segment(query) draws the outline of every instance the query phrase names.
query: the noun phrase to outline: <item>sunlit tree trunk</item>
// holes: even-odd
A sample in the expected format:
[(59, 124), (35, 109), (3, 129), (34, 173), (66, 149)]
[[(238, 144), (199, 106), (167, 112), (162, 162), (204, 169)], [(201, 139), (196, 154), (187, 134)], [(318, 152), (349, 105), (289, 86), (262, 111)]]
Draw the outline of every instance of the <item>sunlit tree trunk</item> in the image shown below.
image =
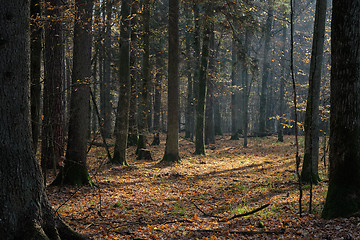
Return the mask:
[(128, 138), (129, 122), (130, 100), (131, 91), (130, 80), (130, 30), (130, 8), (131, 0), (123, 0), (121, 7), (121, 15), (120, 38), (120, 58), (119, 75), (120, 83), (119, 98), (117, 110), (116, 123), (117, 126), (115, 134), (116, 139), (115, 141), (114, 156), (112, 159), (112, 163), (117, 163), (123, 165), (128, 165), (126, 157), (127, 142)]
[[(285, 24), (283, 25), (282, 36), (282, 46), (281, 67), (280, 85), (279, 98), (279, 108), (278, 117), (279, 115), (278, 124), (278, 141), (283, 142), (283, 131), (284, 127), (283, 125), (284, 121), (285, 103), (285, 81), (286, 77), (285, 74), (285, 70), (287, 66), (286, 57), (286, 40), (287, 36), (286, 35), (287, 29), (287, 25)], [(283, 15), (286, 16), (286, 14)]]
[(360, 216), (360, 113), (360, 16), (360, 0), (351, 1), (333, 0), (332, 14), (331, 49), (331, 94), (330, 139), (330, 153), (329, 157), (330, 163), (329, 185), (326, 200), (322, 214), (322, 217), (329, 218)]
[(215, 70), (215, 42), (214, 25), (212, 22), (209, 47), (210, 51), (209, 55), (208, 74), (207, 80), (208, 84), (207, 98), (206, 101), (205, 124), (205, 144), (215, 144), (214, 119), (214, 100)]
[(91, 55), (92, 37), (91, 33), (92, 9), (93, 4), (92, 0), (76, 0), (75, 3), (76, 10), (74, 30), (73, 64), (72, 79), (72, 88), (70, 108), (70, 114), (67, 149), (65, 164), (58, 175), (52, 184), (64, 184), (77, 185), (92, 184), (88, 171), (87, 164), (87, 133), (89, 126), (89, 111), (91, 68)]
[(179, 130), (178, 126), (180, 105), (179, 107), (179, 25), (179, 0), (169, 0), (169, 42), (168, 65), (168, 116), (167, 135), (165, 153), (162, 161), (171, 162), (176, 162), (180, 161), (179, 150), (178, 138)]
[(56, 214), (49, 204), (46, 194), (40, 168), (36, 160), (31, 142), (29, 115), (29, 86), (30, 67), (29, 20), (29, 1), (19, 0), (1, 1), (0, 16), (4, 16), (0, 22), (1, 39), (0, 44), (1, 49), (0, 54), (0, 136), (1, 141), (0, 154), (1, 163), (0, 168), (0, 214), (1, 218), (0, 225), (0, 233), (1, 239), (36, 239), (40, 240), (51, 239), (81, 239), (81, 236), (72, 231)]
[(232, 88), (231, 97), (231, 140), (237, 140), (239, 139), (239, 135), (237, 125), (237, 107), (236, 94), (237, 88), (236, 90), (237, 82), (237, 76), (236, 78), (237, 73), (236, 69), (237, 63), (237, 56), (236, 37), (234, 34), (232, 37), (232, 47), (231, 76), (231, 84)]
[(305, 130), (305, 143), (304, 158), (301, 176), (303, 182), (311, 182), (316, 183), (320, 180), (318, 172), (319, 142), (319, 112), (320, 94), (321, 72), (322, 66), (325, 31), (326, 16), (327, 0), (316, 0), (316, 8), (314, 28), (312, 52), (310, 64), (309, 84), (305, 120), (304, 128)]

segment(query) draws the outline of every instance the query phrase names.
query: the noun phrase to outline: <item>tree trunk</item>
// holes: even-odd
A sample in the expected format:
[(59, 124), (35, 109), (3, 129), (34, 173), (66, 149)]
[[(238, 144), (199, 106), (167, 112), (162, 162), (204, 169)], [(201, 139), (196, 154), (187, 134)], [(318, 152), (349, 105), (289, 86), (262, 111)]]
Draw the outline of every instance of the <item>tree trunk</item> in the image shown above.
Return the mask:
[(14, 1), (3, 1), (0, 10), (0, 16), (6, 16), (0, 24), (1, 37), (0, 66), (0, 137), (1, 141), (0, 156), (1, 161), (0, 168), (0, 214), (1, 218), (0, 225), (0, 235), (2, 239), (44, 239), (81, 239), (80, 235), (71, 230), (55, 213), (49, 205), (46, 194), (39, 165), (37, 164), (31, 142), (29, 116), (29, 78), (30, 74), (29, 37), (29, 1), (14, 0)]
[(196, 107), (196, 119), (195, 142), (195, 150), (194, 154), (199, 155), (205, 155), (205, 133), (204, 135), (205, 127), (205, 108), (206, 104), (207, 84), (207, 72), (209, 56), (209, 51), (211, 28), (211, 21), (213, 0), (209, 0), (207, 6), (205, 14), (205, 23), (203, 35), (203, 43), (201, 61), (201, 65), (199, 70), (198, 91), (199, 89), (198, 95), (198, 99)]
[(360, 216), (360, 118), (360, 20), (360, 0), (350, 1), (334, 0), (332, 12), (331, 51), (331, 98), (330, 137), (330, 156), (329, 154), (330, 165), (329, 186), (325, 204), (321, 217), (330, 218)]
[(237, 126), (237, 103), (236, 99), (237, 85), (237, 79), (236, 75), (237, 75), (236, 67), (238, 63), (237, 62), (237, 51), (235, 35), (233, 35), (232, 40), (232, 56), (231, 77), (231, 84), (232, 88), (231, 97), (231, 140), (238, 140), (239, 138), (239, 134)]
[(162, 161), (167, 162), (176, 162), (180, 161), (179, 152), (178, 136), (179, 132), (178, 124), (179, 118), (179, 51), (179, 0), (169, 0), (169, 42), (168, 65), (168, 116), (167, 135), (165, 153)]
[[(248, 140), (247, 142), (248, 137), (248, 127), (249, 103), (250, 93), (251, 87), (249, 83), (249, 75), (248, 70), (249, 72), (249, 67), (246, 60), (245, 62), (244, 60), (243, 66), (244, 70), (243, 83), (243, 109), (242, 114), (243, 112), (243, 119), (242, 117), (243, 123), (243, 134), (244, 138), (243, 147), (247, 147)], [(246, 49), (246, 53), (247, 57), (249, 55), (249, 51), (248, 51), (250, 39), (250, 34), (248, 30), (247, 30), (245, 34), (245, 38), (244, 49)]]
[(264, 36), (265, 40), (264, 47), (263, 68), (260, 99), (259, 122), (258, 134), (263, 135), (266, 131), (266, 119), (268, 116), (266, 115), (267, 101), (267, 90), (268, 86), (269, 68), (269, 58), (270, 42), (272, 25), (273, 17), (273, 5), (272, 7), (273, 0), (269, 0), (268, 3), (268, 16), (265, 25), (265, 31)]
[[(283, 142), (283, 131), (284, 127), (283, 125), (284, 121), (285, 101), (285, 80), (286, 78), (285, 73), (285, 69), (287, 65), (286, 58), (286, 39), (287, 25), (284, 24), (282, 32), (282, 44), (283, 50), (282, 48), (281, 65), (281, 73), (280, 80), (279, 103), (279, 107), (278, 118), (279, 116), (278, 123), (278, 140), (279, 142)], [(284, 14), (284, 17), (286, 17), (286, 14)]]
[(64, 153), (64, 138), (63, 134), (64, 122), (63, 90), (64, 76), (64, 47), (62, 23), (63, 12), (62, 12), (63, 4), (61, 0), (53, 0), (47, 3), (50, 5), (46, 7), (45, 15), (49, 16), (46, 22), (45, 33), (45, 76), (44, 83), (43, 106), (42, 138), (41, 161), (42, 169), (47, 169), (56, 168), (56, 162)]
[(113, 108), (112, 110), (111, 79), (111, 34), (112, 16), (111, 18), (112, 12), (112, 0), (106, 0), (106, 16), (104, 44), (103, 49), (104, 49), (103, 54), (103, 76), (100, 87), (100, 110), (102, 121), (104, 136), (107, 138), (111, 138), (112, 128), (112, 114)]
[(114, 155), (112, 159), (112, 163), (117, 163), (123, 165), (128, 165), (126, 158), (126, 153), (128, 136), (129, 124), (130, 98), (131, 93), (130, 78), (130, 40), (130, 7), (131, 3), (130, 0), (123, 0), (121, 7), (121, 16), (120, 39), (120, 56), (119, 77), (120, 81), (119, 100), (118, 102), (116, 124), (117, 126), (115, 134), (116, 138), (115, 142)]
[(304, 128), (305, 130), (305, 143), (304, 158), (301, 176), (303, 182), (312, 182), (316, 184), (320, 179), (318, 172), (319, 142), (319, 112), (320, 94), (321, 72), (322, 66), (325, 31), (326, 16), (327, 0), (316, 0), (316, 8), (314, 28), (312, 52), (310, 64), (309, 84), (305, 120)]
[(41, 71), (42, 39), (42, 28), (38, 20), (41, 16), (41, 7), (40, 0), (31, 0), (30, 3), (31, 27), (30, 44), (30, 72), (31, 86), (30, 90), (31, 96), (31, 120), (32, 140), (33, 148), (36, 154), (40, 132), (40, 113), (41, 81), (40, 82), (41, 75)]
[(54, 185), (64, 184), (77, 185), (92, 184), (88, 171), (86, 158), (87, 156), (87, 133), (89, 126), (89, 111), (91, 68), (91, 55), (92, 37), (91, 33), (92, 25), (92, 8), (93, 4), (92, 0), (76, 0), (75, 3), (76, 10), (74, 30), (73, 64), (72, 81), (73, 86), (72, 91), (70, 107), (70, 114), (67, 149), (65, 164), (56, 178), (53, 183)]
[(130, 53), (130, 73), (131, 91), (130, 106), (131, 106), (129, 114), (129, 127), (128, 142), (128, 146), (136, 146), (138, 141), (138, 132), (137, 123), (138, 125), (137, 116), (138, 105), (137, 94), (137, 87), (139, 75), (138, 66), (139, 62), (137, 57), (139, 50), (138, 51), (139, 44), (138, 31), (137, 27), (138, 23), (138, 18), (139, 4), (137, 0), (132, 3), (131, 10), (132, 15), (131, 24), (131, 39), (130, 46), (131, 44)]
[(143, 64), (142, 81), (140, 94), (139, 115), (138, 129), (139, 133), (139, 137), (137, 147), (137, 154), (141, 149), (145, 149), (147, 145), (147, 136), (149, 131), (148, 126), (149, 105), (149, 101), (150, 79), (150, 6), (151, 8), (150, 0), (144, 0), (143, 7), (144, 7), (143, 14), (143, 20), (142, 18), (144, 28), (143, 39)]

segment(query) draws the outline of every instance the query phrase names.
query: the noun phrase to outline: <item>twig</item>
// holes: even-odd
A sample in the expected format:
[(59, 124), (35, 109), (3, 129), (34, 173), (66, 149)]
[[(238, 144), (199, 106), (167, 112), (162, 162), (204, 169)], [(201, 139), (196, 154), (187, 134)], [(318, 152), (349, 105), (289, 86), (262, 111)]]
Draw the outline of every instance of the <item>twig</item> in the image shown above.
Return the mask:
[(265, 231), (266, 230), (260, 231), (252, 231), (254, 230), (246, 231), (238, 231), (234, 230), (220, 229), (203, 229), (195, 230), (193, 231), (200, 232), (216, 232), (214, 233), (227, 232), (233, 234), (242, 234), (246, 235), (263, 234), (282, 234), (286, 231), (284, 230), (286, 229), (282, 228), (277, 230), (273, 230)]
[(207, 213), (200, 209), (194, 202), (190, 201), (204, 216), (212, 217), (219, 218), (219, 219), (222, 218), (222, 217), (214, 215), (207, 214)]
[(244, 213), (236, 215), (232, 216), (234, 217), (221, 219), (220, 218), (219, 222), (223, 222), (227, 221), (240, 217), (242, 217), (250, 215), (262, 210), (270, 205), (271, 204), (266, 204), (249, 212)]

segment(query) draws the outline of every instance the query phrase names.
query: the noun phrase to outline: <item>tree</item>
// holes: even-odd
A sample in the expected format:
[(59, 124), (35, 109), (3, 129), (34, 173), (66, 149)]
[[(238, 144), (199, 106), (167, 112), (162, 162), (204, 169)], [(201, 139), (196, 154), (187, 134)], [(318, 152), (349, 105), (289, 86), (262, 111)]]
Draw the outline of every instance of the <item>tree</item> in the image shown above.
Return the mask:
[(92, 24), (92, 8), (93, 4), (92, 0), (76, 0), (75, 5), (76, 9), (74, 31), (73, 63), (72, 80), (72, 88), (70, 108), (70, 114), (67, 149), (66, 156), (65, 165), (61, 170), (53, 184), (60, 184), (81, 185), (88, 184), (92, 185), (88, 171), (86, 157), (87, 159), (87, 145), (89, 124), (90, 90), (91, 68), (91, 52), (92, 38), (91, 34)]
[[(140, 153), (141, 149), (145, 149), (147, 144), (147, 135), (149, 130), (148, 127), (149, 103), (149, 91), (151, 82), (150, 79), (150, 13), (151, 7), (150, 0), (144, 0), (143, 7), (144, 8), (143, 13), (143, 20), (142, 18), (144, 28), (143, 33), (143, 55), (142, 78), (140, 94), (140, 97), (138, 125), (139, 137), (137, 147), (137, 153), (139, 154), (139, 158), (142, 158)], [(152, 158), (148, 154), (148, 158)]]
[(270, 43), (271, 33), (273, 18), (273, 0), (269, 0), (268, 3), (268, 14), (267, 19), (265, 24), (264, 35), (265, 40), (264, 47), (263, 68), (260, 99), (259, 122), (259, 128), (258, 130), (260, 135), (261, 135), (265, 134), (266, 130), (266, 122), (267, 114), (266, 116), (267, 106), (267, 90), (268, 86), (269, 68), (270, 68), (269, 63), (269, 56), (268, 58), (270, 47)]
[(33, 148), (36, 153), (40, 131), (40, 116), (41, 88), (41, 65), (42, 43), (41, 45), (42, 37), (42, 28), (40, 25), (39, 19), (41, 16), (41, 7), (40, 0), (31, 0), (30, 3), (31, 25), (30, 46), (30, 74), (31, 84), (30, 88), (31, 100), (31, 122), (32, 138)]
[(121, 8), (120, 45), (120, 69), (119, 73), (120, 85), (119, 98), (117, 110), (116, 124), (116, 128), (115, 136), (116, 138), (114, 152), (114, 156), (112, 159), (112, 163), (118, 163), (124, 165), (128, 165), (126, 158), (126, 153), (128, 136), (129, 124), (130, 99), (131, 95), (130, 76), (130, 19), (130, 0), (123, 0)]
[(211, 29), (212, 13), (213, 9), (212, 8), (213, 3), (212, 0), (208, 0), (204, 18), (203, 43), (200, 69), (198, 69), (199, 73), (198, 78), (199, 76), (198, 83), (198, 96), (196, 108), (196, 117), (195, 140), (195, 150), (194, 154), (199, 155), (204, 155), (205, 153), (205, 108), (206, 104), (207, 84), (207, 72), (209, 57), (209, 50)]
[(327, 0), (316, 0), (316, 8), (314, 28), (312, 52), (310, 64), (309, 84), (305, 120), (304, 128), (305, 132), (305, 143), (304, 158), (301, 176), (303, 182), (311, 182), (316, 183), (320, 180), (318, 172), (319, 142), (319, 112), (320, 94), (321, 72), (322, 66), (324, 41), (326, 17)]
[(168, 65), (168, 112), (167, 135), (165, 153), (162, 161), (167, 162), (176, 162), (180, 161), (179, 153), (178, 138), (179, 131), (178, 127), (179, 115), (179, 25), (179, 0), (169, 0), (169, 42)]
[(321, 217), (328, 218), (360, 216), (360, 124), (360, 34), (360, 0), (348, 1), (334, 0), (332, 9), (331, 42), (331, 95), (330, 99), (331, 103), (330, 130), (330, 153), (329, 157), (330, 165), (329, 186), (325, 204)]
[(64, 117), (63, 94), (64, 72), (64, 50), (63, 25), (62, 21), (63, 17), (63, 2), (60, 0), (51, 0), (46, 7), (45, 15), (50, 17), (46, 18), (45, 27), (45, 45), (44, 54), (45, 60), (44, 73), (45, 77), (44, 82), (43, 105), (42, 137), (41, 162), (43, 169), (56, 168), (56, 162), (64, 153)]
[(0, 225), (0, 235), (2, 239), (40, 239), (81, 239), (81, 236), (69, 228), (55, 213), (48, 202), (40, 169), (35, 157), (31, 142), (29, 116), (29, 101), (28, 97), (29, 91), (30, 60), (29, 55), (29, 1), (16, 0), (12, 1), (1, 1), (0, 16), (3, 16), (0, 26), (0, 30), (2, 34), (0, 44), (1, 49), (0, 54), (0, 103), (0, 137), (1, 141), (0, 150), (0, 182), (1, 186), (0, 193), (0, 214), (1, 218)]

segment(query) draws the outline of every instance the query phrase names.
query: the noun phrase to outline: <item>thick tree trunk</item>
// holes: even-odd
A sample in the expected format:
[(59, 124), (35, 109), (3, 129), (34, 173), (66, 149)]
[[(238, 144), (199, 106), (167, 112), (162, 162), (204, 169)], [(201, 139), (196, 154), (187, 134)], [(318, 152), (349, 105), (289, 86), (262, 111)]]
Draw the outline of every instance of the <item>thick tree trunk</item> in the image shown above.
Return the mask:
[(265, 28), (264, 39), (265, 37), (264, 49), (263, 66), (262, 75), (261, 92), (260, 99), (259, 122), (258, 132), (261, 136), (262, 135), (266, 132), (266, 122), (267, 114), (266, 116), (267, 100), (267, 90), (268, 86), (269, 68), (269, 56), (271, 32), (273, 17), (273, 5), (272, 7), (273, 0), (269, 0), (268, 3), (268, 16), (265, 24)]
[(0, 137), (1, 141), (0, 154), (1, 163), (0, 168), (0, 214), (1, 218), (0, 225), (0, 233), (1, 239), (81, 239), (81, 236), (72, 231), (68, 226), (57, 217), (48, 202), (45, 191), (40, 168), (36, 160), (31, 142), (29, 116), (29, 77), (30, 73), (29, 42), (29, 1), (1, 1), (0, 16), (6, 16), (0, 24), (1, 39), (0, 64)]
[(304, 158), (301, 176), (303, 182), (311, 182), (316, 183), (320, 180), (318, 172), (319, 142), (319, 112), (320, 94), (321, 72), (322, 66), (325, 31), (326, 16), (327, 0), (316, 0), (316, 8), (314, 28), (312, 52), (310, 64), (309, 85), (307, 103), (304, 128), (305, 130), (305, 143)]
[(169, 0), (169, 42), (168, 65), (168, 116), (167, 135), (165, 153), (162, 161), (167, 162), (176, 162), (180, 161), (178, 140), (179, 130), (178, 126), (180, 105), (179, 102), (179, 25), (179, 0)]
[(31, 86), (30, 90), (31, 96), (31, 120), (32, 140), (33, 148), (35, 152), (37, 151), (38, 141), (40, 133), (40, 113), (41, 81), (40, 82), (41, 75), (41, 71), (42, 39), (42, 27), (40, 26), (39, 19), (41, 15), (41, 7), (40, 0), (31, 0), (30, 3), (31, 25), (30, 50), (30, 72)]
[(195, 150), (194, 154), (199, 155), (205, 155), (205, 108), (206, 104), (207, 84), (207, 72), (209, 56), (209, 51), (211, 28), (212, 4), (213, 4), (212, 0), (208, 0), (205, 16), (205, 23), (203, 35), (203, 43), (201, 61), (201, 65), (199, 70), (198, 91), (199, 89), (198, 95), (198, 99), (196, 107), (196, 119), (195, 140)]
[(130, 98), (131, 93), (130, 78), (130, 19), (130, 10), (131, 0), (123, 0), (121, 7), (121, 19), (120, 36), (120, 56), (119, 77), (120, 81), (119, 100), (118, 102), (116, 124), (117, 126), (115, 134), (116, 139), (115, 144), (114, 152), (114, 156), (112, 159), (112, 163), (117, 163), (123, 165), (128, 165), (126, 158), (126, 153), (128, 136), (129, 124)]
[(67, 148), (65, 164), (58, 175), (53, 184), (60, 184), (81, 185), (88, 184), (92, 185), (87, 167), (87, 133), (89, 126), (89, 111), (91, 68), (91, 52), (92, 38), (91, 34), (92, 8), (93, 4), (92, 0), (75, 0), (76, 14), (76, 19), (74, 27), (74, 39), (73, 62), (72, 84), (73, 84), (70, 109), (70, 116)]
[(50, 6), (46, 6), (45, 16), (51, 16), (46, 20), (45, 35), (45, 72), (43, 102), (43, 111), (42, 134), (41, 164), (44, 169), (56, 168), (56, 162), (64, 153), (64, 138), (63, 134), (64, 122), (63, 91), (64, 75), (64, 48), (62, 22), (63, 10), (63, 4), (61, 0), (54, 0), (47, 2)]
[(360, 216), (360, 118), (360, 19), (360, 0), (350, 1), (334, 0), (332, 12), (331, 53), (331, 100), (330, 135), (330, 156), (329, 154), (330, 166), (329, 186), (324, 208), (322, 213), (322, 217), (329, 218)]

